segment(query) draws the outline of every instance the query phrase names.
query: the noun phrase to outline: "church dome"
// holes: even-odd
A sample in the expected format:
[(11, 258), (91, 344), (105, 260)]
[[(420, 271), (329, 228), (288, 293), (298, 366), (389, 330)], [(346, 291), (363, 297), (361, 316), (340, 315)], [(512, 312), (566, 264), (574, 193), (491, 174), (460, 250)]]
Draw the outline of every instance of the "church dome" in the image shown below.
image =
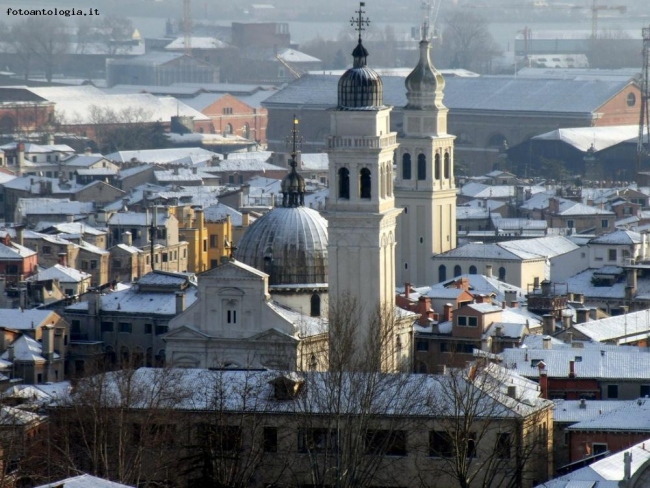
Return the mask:
[(436, 70), (431, 61), (430, 56), (430, 43), (426, 40), (420, 41), (420, 55), (418, 64), (405, 80), (408, 103), (406, 109), (418, 109), (445, 108), (442, 104), (443, 92), (445, 85), (444, 77)]
[(377, 73), (366, 66), (366, 59), (369, 53), (362, 44), (360, 38), (358, 44), (352, 53), (354, 60), (353, 67), (347, 70), (341, 77), (338, 84), (338, 110), (350, 110), (371, 109), (383, 106), (383, 84), (381, 79)]
[(270, 275), (269, 285), (323, 284), (328, 282), (328, 243), (327, 222), (316, 210), (299, 206), (297, 207), (279, 207), (267, 213), (251, 225), (242, 238), (234, 255), (237, 259)]

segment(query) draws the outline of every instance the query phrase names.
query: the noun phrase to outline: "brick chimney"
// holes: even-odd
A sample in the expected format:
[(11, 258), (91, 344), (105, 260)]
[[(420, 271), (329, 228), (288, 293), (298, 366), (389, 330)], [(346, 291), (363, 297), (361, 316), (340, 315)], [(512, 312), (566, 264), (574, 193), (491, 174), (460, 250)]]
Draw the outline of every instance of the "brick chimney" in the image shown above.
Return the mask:
[(541, 360), (537, 365), (539, 373), (539, 380), (541, 393), (541, 397), (548, 400), (548, 376), (545, 363)]
[(404, 285), (404, 290), (405, 288), (404, 295), (407, 301), (408, 299), (409, 301), (411, 290), (411, 284), (407, 282), (405, 282)]
[(574, 378), (576, 377), (575, 368), (575, 360), (570, 360), (569, 363), (569, 378)]
[(451, 321), (453, 318), (453, 305), (450, 303), (448, 303), (444, 305), (443, 314), (443, 321), (448, 322), (446, 321)]
[(426, 326), (429, 325), (429, 320), (433, 318), (434, 313), (431, 307), (431, 299), (428, 297), (420, 296), (418, 300), (416, 312), (420, 314), (420, 317), (419, 321), (420, 325)]

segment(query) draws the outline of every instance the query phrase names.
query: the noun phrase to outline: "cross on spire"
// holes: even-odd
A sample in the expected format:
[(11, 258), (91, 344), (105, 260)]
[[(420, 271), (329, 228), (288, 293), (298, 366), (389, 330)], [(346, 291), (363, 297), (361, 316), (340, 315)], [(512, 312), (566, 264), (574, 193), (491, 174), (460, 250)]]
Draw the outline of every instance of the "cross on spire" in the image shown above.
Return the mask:
[(361, 42), (361, 32), (365, 30), (365, 26), (369, 26), (370, 22), (369, 18), (364, 18), (363, 15), (366, 12), (361, 8), (365, 6), (365, 2), (360, 2), (359, 5), (360, 5), (359, 10), (355, 11), (356, 14), (359, 14), (355, 17), (352, 17), (350, 21), (351, 27), (356, 25), (355, 30), (357, 30), (359, 34), (359, 42)]

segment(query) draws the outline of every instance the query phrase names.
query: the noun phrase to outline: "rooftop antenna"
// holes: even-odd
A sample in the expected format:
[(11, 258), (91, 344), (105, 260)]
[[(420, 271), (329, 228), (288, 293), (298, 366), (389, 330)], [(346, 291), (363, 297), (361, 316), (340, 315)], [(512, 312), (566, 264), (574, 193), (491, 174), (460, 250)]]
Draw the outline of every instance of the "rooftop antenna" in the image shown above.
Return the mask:
[(641, 84), (641, 101), (640, 108), (639, 131), (637, 146), (637, 164), (636, 173), (640, 171), (640, 167), (641, 159), (648, 155), (648, 147), (650, 144), (650, 116), (649, 112), (650, 90), (650, 27), (646, 27), (642, 29), (642, 37), (643, 43), (642, 54), (643, 58), (642, 63)]

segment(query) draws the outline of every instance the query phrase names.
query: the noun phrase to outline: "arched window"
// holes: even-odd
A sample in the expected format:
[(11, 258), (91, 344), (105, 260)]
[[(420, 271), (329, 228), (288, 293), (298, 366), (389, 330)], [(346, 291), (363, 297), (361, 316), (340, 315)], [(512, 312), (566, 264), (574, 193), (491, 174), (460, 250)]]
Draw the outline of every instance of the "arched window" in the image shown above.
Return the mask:
[(505, 281), (506, 277), (506, 270), (504, 267), (500, 267), (498, 273), (498, 279), (501, 281)]
[(338, 172), (339, 186), (339, 198), (348, 199), (350, 198), (350, 189), (349, 170), (346, 168), (340, 168)]
[(233, 132), (233, 128), (231, 124), (229, 122), (224, 129), (224, 134), (229, 135), (231, 135)]
[(447, 151), (444, 156), (444, 178), (449, 180), (451, 172), (450, 167), (450, 155)]
[(462, 269), (460, 265), (455, 265), (454, 268), (454, 277), (458, 277), (462, 275)]
[(126, 346), (121, 346), (120, 351), (120, 361), (123, 366), (129, 364), (130, 360), (130, 351), (128, 347)]
[(447, 277), (446, 276), (446, 266), (444, 265), (440, 265), (438, 269), (438, 281), (441, 282), (446, 281)]
[(155, 357), (155, 366), (158, 367), (162, 367), (165, 365), (166, 357), (165, 349), (160, 349)]
[(434, 159), (434, 178), (437, 180), (441, 179), (440, 178), (440, 154), (436, 152)]
[(133, 368), (138, 368), (144, 366), (144, 352), (142, 348), (137, 346), (134, 350), (132, 357), (132, 363), (131, 363)]
[(363, 168), (360, 172), (360, 198), (369, 199), (371, 198), (371, 173), (369, 169)]
[(406, 180), (410, 180), (411, 178), (411, 156), (409, 153), (405, 153), (402, 158), (402, 179)]
[(321, 299), (319, 295), (315, 293), (311, 296), (310, 305), (310, 315), (313, 317), (319, 317), (321, 314)]
[(245, 123), (242, 129), (242, 135), (244, 138), (249, 139), (250, 137), (250, 125), (247, 123)]
[(426, 156), (422, 153), (418, 155), (417, 180), (425, 180), (426, 178)]
[(316, 371), (318, 366), (317, 358), (316, 358), (315, 354), (312, 353), (310, 357), (309, 368), (312, 371)]
[(476, 273), (477, 275), (477, 270), (476, 266), (472, 265), (469, 268), (469, 274), (475, 275)]

